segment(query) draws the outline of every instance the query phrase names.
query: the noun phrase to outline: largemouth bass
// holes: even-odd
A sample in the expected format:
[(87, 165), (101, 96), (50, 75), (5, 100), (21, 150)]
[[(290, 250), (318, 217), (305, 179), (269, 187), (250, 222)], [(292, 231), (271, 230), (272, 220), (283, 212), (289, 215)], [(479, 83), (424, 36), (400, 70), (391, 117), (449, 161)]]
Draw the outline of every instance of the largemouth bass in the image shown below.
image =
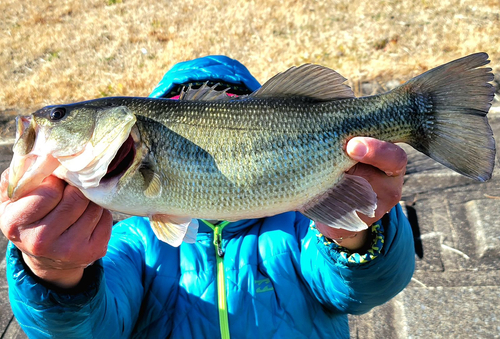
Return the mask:
[(47, 106), (26, 117), (18, 117), (16, 139), (10, 170), (8, 195), (15, 201), (39, 185), (47, 175), (53, 174), (79, 188), (89, 199), (106, 208), (134, 215), (148, 216), (156, 236), (174, 246), (195, 240), (198, 218), (213, 220), (234, 220), (265, 217), (292, 210), (299, 211), (313, 220), (333, 227), (356, 231), (367, 228), (356, 212), (372, 216), (376, 208), (376, 196), (366, 179), (344, 173), (356, 163), (345, 152), (345, 144), (354, 136), (367, 136), (391, 142), (405, 142), (448, 167), (468, 177), (483, 181), (491, 178), (495, 156), (495, 144), (487, 116), (494, 94), (492, 68), (481, 67), (489, 63), (487, 53), (478, 53), (451, 62), (431, 70), (384, 94), (366, 97), (356, 98), (342, 76), (329, 68), (309, 64), (292, 68), (273, 77), (250, 96), (234, 98), (207, 86), (197, 89), (187, 89), (179, 100), (126, 97), (104, 98), (65, 105)]

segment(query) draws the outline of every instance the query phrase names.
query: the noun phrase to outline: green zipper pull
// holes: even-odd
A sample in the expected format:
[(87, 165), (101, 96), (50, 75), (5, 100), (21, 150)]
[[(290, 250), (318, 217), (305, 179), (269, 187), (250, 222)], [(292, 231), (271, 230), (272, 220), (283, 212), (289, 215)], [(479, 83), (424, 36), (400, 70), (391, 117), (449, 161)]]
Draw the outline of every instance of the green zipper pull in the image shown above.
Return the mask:
[(215, 226), (214, 229), (214, 238), (213, 243), (216, 248), (216, 252), (219, 257), (223, 257), (224, 253), (223, 249), (222, 248), (222, 240), (221, 229), (219, 226)]
[(213, 227), (214, 233), (214, 239), (213, 243), (216, 248), (216, 252), (217, 254), (220, 258), (224, 257), (224, 250), (222, 247), (222, 229), (230, 222), (224, 222), (222, 223)]

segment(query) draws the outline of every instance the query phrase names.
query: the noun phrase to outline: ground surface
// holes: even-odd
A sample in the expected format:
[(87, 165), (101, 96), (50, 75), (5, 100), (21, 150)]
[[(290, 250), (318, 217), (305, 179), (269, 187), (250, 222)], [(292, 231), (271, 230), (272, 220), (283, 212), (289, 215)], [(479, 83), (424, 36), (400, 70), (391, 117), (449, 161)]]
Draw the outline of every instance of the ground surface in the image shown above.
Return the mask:
[(314, 0), (188, 0), (180, 1), (98, 0), (75, 1), (67, 0), (1, 0), (0, 5), (0, 110), (11, 108), (21, 111), (31, 111), (41, 106), (85, 100), (103, 96), (147, 96), (168, 69), (178, 62), (212, 54), (223, 54), (241, 61), (261, 83), (294, 65), (316, 63), (333, 68), (347, 78), (356, 91), (365, 81), (383, 84), (391, 80), (399, 83), (438, 65), (469, 54), (483, 51), (489, 53), (495, 72), (500, 73), (500, 8), (498, 0), (384, 0), (376, 1), (354, 0), (347, 1), (339, 0), (320, 1)]

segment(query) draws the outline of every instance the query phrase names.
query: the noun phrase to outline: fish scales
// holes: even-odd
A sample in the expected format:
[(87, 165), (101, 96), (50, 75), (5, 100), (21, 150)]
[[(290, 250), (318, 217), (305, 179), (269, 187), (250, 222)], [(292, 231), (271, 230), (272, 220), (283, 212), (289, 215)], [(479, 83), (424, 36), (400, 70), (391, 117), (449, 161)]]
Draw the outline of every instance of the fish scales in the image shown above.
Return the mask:
[[(223, 212), (225, 219), (254, 217), (256, 207), (265, 211), (285, 211), (292, 205), (305, 203), (314, 196), (322, 193), (338, 181), (340, 174), (355, 164), (343, 151), (346, 141), (354, 136), (370, 136), (389, 141), (402, 141), (412, 127), (412, 122), (405, 118), (420, 108), (407, 97), (386, 98), (379, 96), (366, 98), (314, 104), (296, 100), (260, 100), (256, 102), (235, 101), (218, 103), (154, 101), (154, 110), (145, 108), (151, 99), (136, 100), (129, 108), (139, 117), (143, 117), (155, 122), (144, 123), (141, 132), (144, 140), (151, 140), (149, 147), (156, 156), (160, 167), (171, 175), (163, 181), (168, 204), (193, 216), (220, 216)], [(232, 164), (238, 182), (232, 182), (218, 170), (218, 166), (211, 155), (219, 155), (224, 158), (236, 158), (240, 160)], [(267, 107), (255, 115), (256, 107)], [(176, 145), (171, 148), (165, 148), (161, 145)], [(116, 105), (126, 104), (117, 99)], [(291, 195), (299, 197), (295, 200), (290, 200)], [(218, 126), (211, 130), (206, 126)], [(233, 215), (225, 215), (230, 209)], [(205, 123), (199, 122), (202, 115)], [(173, 132), (183, 137), (179, 138)]]

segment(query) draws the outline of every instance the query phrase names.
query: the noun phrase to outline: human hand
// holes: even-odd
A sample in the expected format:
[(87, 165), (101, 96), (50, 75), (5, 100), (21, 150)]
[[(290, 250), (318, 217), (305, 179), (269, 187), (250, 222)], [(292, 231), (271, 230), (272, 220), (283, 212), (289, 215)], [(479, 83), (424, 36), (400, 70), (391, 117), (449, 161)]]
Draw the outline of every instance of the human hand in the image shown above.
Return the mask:
[[(400, 201), (406, 168), (407, 160), (406, 154), (403, 149), (392, 143), (370, 138), (357, 137), (350, 140), (346, 147), (347, 154), (359, 163), (347, 171), (347, 173), (365, 178), (371, 185), (374, 191), (377, 195), (377, 207), (374, 217), (369, 217), (365, 215), (358, 213), (359, 217), (369, 226), (378, 220)], [(320, 232), (328, 238), (333, 239), (341, 239), (338, 243), (351, 250), (358, 250), (370, 245), (368, 242), (369, 236), (369, 230), (365, 230), (360, 232), (353, 232), (341, 229), (337, 229), (329, 227), (317, 222), (317, 227)]]
[(40, 278), (59, 287), (66, 288), (76, 286), (83, 276), (83, 272), (86, 267), (106, 254), (107, 246), (111, 234), (112, 222), (112, 217), (110, 212), (91, 202), (76, 188), (68, 185), (63, 181), (53, 176), (46, 178), (40, 186), (27, 195), (14, 202), (10, 201), (7, 195), (8, 179), (8, 169), (1, 174), (0, 189), (0, 227), (4, 235), (22, 252), (24, 261), (34, 274)]

